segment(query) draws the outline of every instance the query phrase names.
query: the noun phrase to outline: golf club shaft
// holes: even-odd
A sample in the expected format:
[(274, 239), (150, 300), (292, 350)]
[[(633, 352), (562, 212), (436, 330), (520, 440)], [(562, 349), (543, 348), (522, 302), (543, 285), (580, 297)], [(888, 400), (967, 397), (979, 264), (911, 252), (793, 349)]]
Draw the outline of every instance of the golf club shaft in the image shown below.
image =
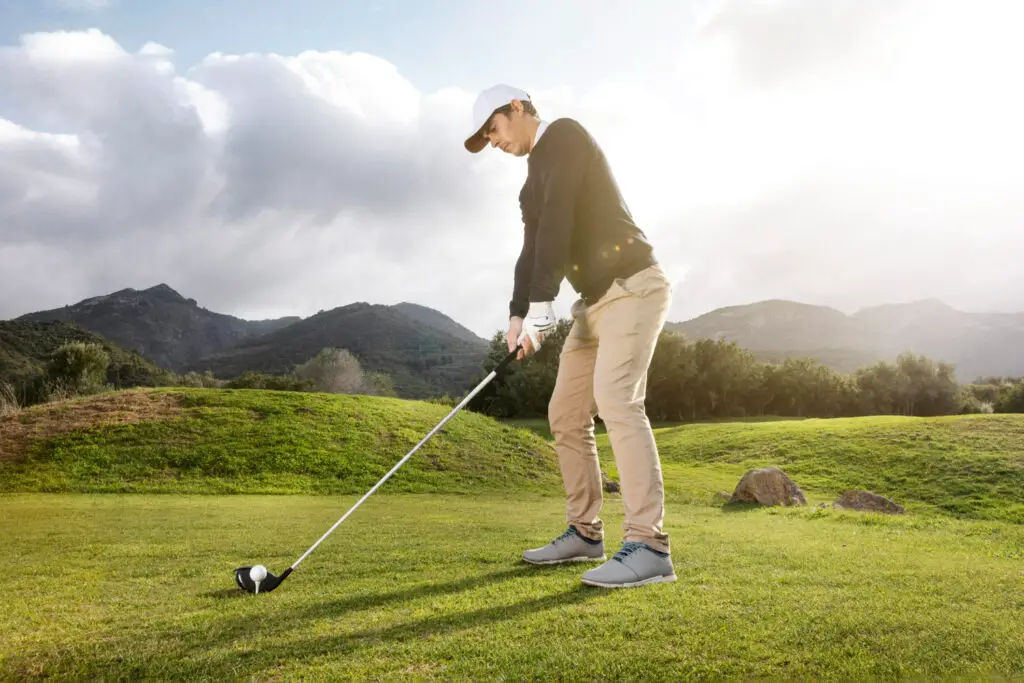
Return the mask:
[(478, 393), (504, 369), (515, 358), (522, 347), (518, 346), (511, 352), (437, 425), (385, 475), (300, 557), (292, 564), (288, 571), (294, 569), (324, 540), (411, 457), (421, 446), (425, 443)]

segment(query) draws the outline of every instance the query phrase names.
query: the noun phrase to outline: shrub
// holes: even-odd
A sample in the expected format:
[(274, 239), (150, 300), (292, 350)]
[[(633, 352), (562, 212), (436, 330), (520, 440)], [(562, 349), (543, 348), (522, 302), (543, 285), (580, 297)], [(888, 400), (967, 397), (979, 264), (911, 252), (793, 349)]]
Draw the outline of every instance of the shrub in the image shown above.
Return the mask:
[(61, 394), (65, 397), (77, 394), (97, 393), (106, 387), (106, 376), (110, 361), (109, 355), (100, 345), (80, 342), (71, 342), (61, 346), (51, 354), (47, 369), (51, 399), (56, 394)]
[(3, 381), (0, 385), (0, 417), (5, 417), (16, 413), (20, 410), (21, 406), (14, 387), (9, 383)]
[(238, 377), (225, 383), (225, 387), (233, 389), (263, 389), (285, 391), (310, 391), (314, 390), (312, 382), (289, 375), (272, 375), (251, 371), (247, 371)]
[(294, 375), (301, 379), (311, 382), (314, 390), (327, 393), (346, 394), (360, 394), (390, 396), (396, 395), (391, 377), (384, 373), (364, 372), (357, 358), (346, 349), (332, 348), (324, 348), (317, 355), (296, 367)]

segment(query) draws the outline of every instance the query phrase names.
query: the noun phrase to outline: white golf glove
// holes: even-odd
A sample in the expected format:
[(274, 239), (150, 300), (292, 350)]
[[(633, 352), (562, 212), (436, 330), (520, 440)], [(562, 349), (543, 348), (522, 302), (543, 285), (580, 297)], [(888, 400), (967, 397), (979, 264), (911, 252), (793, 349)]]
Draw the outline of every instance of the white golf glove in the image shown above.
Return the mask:
[(522, 332), (517, 343), (522, 344), (525, 339), (529, 338), (533, 353), (539, 351), (544, 339), (556, 328), (556, 319), (553, 308), (553, 302), (532, 302), (530, 306), (527, 315), (524, 319)]

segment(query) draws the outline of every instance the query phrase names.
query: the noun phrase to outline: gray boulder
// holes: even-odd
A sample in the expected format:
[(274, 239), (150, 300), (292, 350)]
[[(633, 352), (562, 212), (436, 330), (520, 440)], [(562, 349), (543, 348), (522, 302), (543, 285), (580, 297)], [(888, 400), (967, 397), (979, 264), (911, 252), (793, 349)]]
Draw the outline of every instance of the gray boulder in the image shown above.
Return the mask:
[(755, 470), (751, 470), (744, 474), (733, 493), (729, 502), (756, 503), (766, 506), (772, 506), (781, 505), (785, 506), (806, 505), (807, 501), (801, 489), (779, 468), (773, 466)]

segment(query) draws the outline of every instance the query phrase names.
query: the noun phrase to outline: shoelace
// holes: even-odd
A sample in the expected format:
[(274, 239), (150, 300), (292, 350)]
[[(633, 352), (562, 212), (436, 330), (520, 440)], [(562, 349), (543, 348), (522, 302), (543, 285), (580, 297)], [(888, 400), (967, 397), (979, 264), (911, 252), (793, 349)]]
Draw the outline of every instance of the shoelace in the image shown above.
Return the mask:
[(622, 562), (626, 558), (643, 547), (643, 543), (632, 541), (624, 542), (622, 546), (615, 554), (612, 559)]
[(566, 540), (575, 535), (576, 532), (572, 528), (568, 528), (565, 532), (556, 539), (556, 542), (561, 542)]

